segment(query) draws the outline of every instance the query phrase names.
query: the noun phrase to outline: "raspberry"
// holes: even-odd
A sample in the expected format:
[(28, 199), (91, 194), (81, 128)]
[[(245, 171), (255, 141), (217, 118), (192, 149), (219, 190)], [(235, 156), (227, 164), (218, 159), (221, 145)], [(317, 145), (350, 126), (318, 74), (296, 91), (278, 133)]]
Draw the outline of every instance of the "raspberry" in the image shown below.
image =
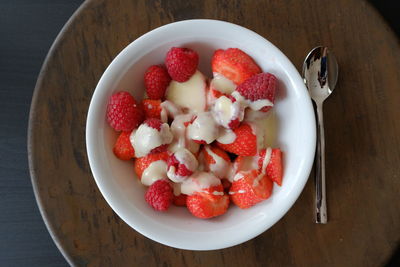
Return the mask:
[(127, 92), (122, 91), (112, 95), (107, 106), (107, 120), (110, 126), (117, 131), (129, 132), (136, 128), (143, 120), (144, 114), (143, 112), (136, 103), (134, 97)]
[(147, 96), (151, 99), (155, 99), (155, 100), (164, 98), (165, 92), (171, 80), (171, 78), (168, 73), (165, 67), (161, 65), (153, 65), (148, 68), (144, 76), (144, 81), (146, 89)]
[(174, 197), (173, 192), (173, 190), (171, 186), (167, 180), (159, 180), (155, 182), (154, 182), (148, 189), (145, 194), (145, 198), (146, 202), (156, 210), (159, 211), (166, 211), (169, 207), (172, 202)]
[(165, 61), (168, 72), (172, 79), (179, 82), (184, 82), (190, 79), (190, 78), (196, 71), (198, 65), (199, 59), (198, 53), (189, 48), (184, 48), (172, 47), (168, 52), (166, 56), (166, 60)]
[(150, 127), (151, 127), (158, 130), (159, 132), (161, 129), (161, 125), (164, 123), (160, 120), (155, 118), (150, 118), (143, 122)]
[(149, 154), (154, 154), (163, 152), (167, 151), (169, 144), (166, 144), (162, 145), (151, 150)]
[(172, 165), (173, 166), (175, 167), (175, 174), (180, 176), (183, 177), (187, 177), (193, 174), (193, 171), (189, 170), (185, 165), (185, 164), (180, 163), (176, 158), (174, 154), (172, 154), (168, 159), (167, 163), (168, 167), (168, 171)]
[[(240, 93), (243, 97), (251, 101), (254, 101), (262, 99), (267, 99), (271, 102), (274, 103), (276, 87), (276, 77), (269, 73), (262, 73), (255, 75), (245, 81), (236, 88), (236, 91)], [(271, 107), (264, 107), (260, 110), (266, 111)]]

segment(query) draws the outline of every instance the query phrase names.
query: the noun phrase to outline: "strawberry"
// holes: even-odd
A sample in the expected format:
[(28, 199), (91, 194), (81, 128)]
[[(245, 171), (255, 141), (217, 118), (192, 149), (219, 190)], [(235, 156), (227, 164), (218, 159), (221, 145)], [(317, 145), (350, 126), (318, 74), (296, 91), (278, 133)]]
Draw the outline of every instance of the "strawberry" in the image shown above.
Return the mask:
[(135, 152), (130, 141), (130, 138), (131, 132), (121, 132), (118, 138), (117, 139), (113, 149), (114, 154), (120, 159), (123, 160), (127, 160), (131, 159), (135, 157)]
[(271, 180), (265, 175), (255, 169), (250, 171), (242, 171), (236, 174), (235, 178), (238, 176), (242, 178), (233, 181), (229, 192), (232, 202), (242, 209), (248, 208), (264, 200), (269, 198), (272, 193), (273, 184)]
[(172, 47), (167, 53), (165, 61), (166, 66), (169, 74), (172, 79), (178, 82), (184, 82), (190, 79), (191, 76), (196, 72), (199, 60), (199, 56), (198, 56), (197, 52), (189, 48), (184, 48)]
[[(265, 99), (273, 104), (275, 99), (276, 83), (276, 78), (273, 74), (267, 73), (261, 73), (256, 75), (255, 75), (245, 81), (236, 88), (236, 91), (246, 99), (251, 101), (255, 101)], [(263, 106), (260, 110), (264, 112), (268, 111), (272, 106)]]
[[(218, 216), (223, 214), (227, 211), (229, 204), (229, 199), (228, 195), (224, 194), (222, 184), (217, 186), (211, 187), (202, 191), (203, 192), (197, 192), (192, 195), (187, 196), (186, 205), (189, 211), (195, 216), (199, 218), (206, 219)], [(213, 192), (218, 192), (221, 193), (217, 195)]]
[(223, 144), (217, 141), (217, 145), (224, 150), (235, 154), (241, 156), (252, 156), (256, 155), (257, 151), (257, 138), (252, 129), (250, 125), (246, 123), (242, 123), (239, 127), (232, 131), (236, 134), (236, 138), (233, 143), (227, 144)]
[(212, 69), (213, 73), (217, 73), (221, 74), (238, 85), (254, 75), (262, 72), (261, 68), (259, 67), (251, 57), (241, 50), (237, 48), (229, 48), (225, 50), (220, 49), (216, 50), (212, 58)]
[(179, 196), (174, 196), (173, 200), (173, 204), (177, 206), (186, 206), (187, 196), (188, 195), (182, 194), (177, 195)]
[(216, 146), (213, 146), (207, 145), (203, 147), (202, 151), (204, 160), (203, 159), (203, 164), (206, 171), (209, 171), (214, 173), (217, 177), (221, 179), (223, 178), (227, 178), (231, 168), (231, 163), (230, 158), (226, 152), (220, 148)]
[(141, 101), (143, 102), (142, 103), (145, 116), (146, 119), (151, 118), (161, 119), (161, 111), (162, 109), (160, 105), (161, 105), (161, 100), (145, 99)]
[[(283, 175), (282, 166), (282, 153), (280, 149), (272, 149), (271, 156), (268, 164), (266, 168), (266, 173), (269, 178), (280, 186), (281, 186), (282, 182)], [(262, 171), (262, 167), (263, 163), (266, 153), (266, 149), (264, 149), (259, 152), (259, 159), (258, 161), (259, 171)]]
[(159, 100), (164, 98), (165, 92), (171, 80), (171, 78), (168, 73), (165, 67), (161, 65), (153, 65), (148, 68), (144, 76), (144, 81), (146, 89), (147, 97), (148, 95), (149, 99)]
[(148, 188), (145, 194), (145, 199), (148, 204), (153, 207), (154, 210), (159, 211), (164, 211), (168, 210), (169, 207), (172, 202), (174, 197), (173, 192), (173, 190), (170, 184), (167, 180), (157, 180)]
[(121, 91), (112, 95), (108, 103), (106, 112), (107, 120), (110, 126), (117, 131), (129, 132), (138, 127), (138, 126), (143, 120), (143, 112), (138, 106), (133, 96), (129, 93), (125, 91)]
[(229, 180), (225, 179), (222, 179), (221, 182), (225, 192), (228, 193), (229, 193), (230, 188), (232, 184)]
[(159, 119), (154, 118), (150, 118), (145, 120), (141, 126), (139, 126), (139, 128), (136, 133), (140, 132), (143, 133), (141, 131), (145, 125), (159, 131), (160, 136), (162, 136), (162, 129), (161, 129), (163, 124), (167, 126), (168, 127), (164, 128), (168, 133), (167, 139), (163, 140), (163, 141), (167, 142), (165, 143), (153, 148), (149, 153), (150, 154), (158, 153), (166, 151), (168, 148), (169, 144), (172, 140), (172, 135), (170, 132), (168, 124), (164, 123)]
[(136, 158), (135, 162), (134, 163), (134, 170), (140, 180), (144, 171), (152, 162), (160, 160), (167, 162), (169, 156), (168, 152), (160, 152), (162, 153), (150, 154), (148, 155), (140, 158)]

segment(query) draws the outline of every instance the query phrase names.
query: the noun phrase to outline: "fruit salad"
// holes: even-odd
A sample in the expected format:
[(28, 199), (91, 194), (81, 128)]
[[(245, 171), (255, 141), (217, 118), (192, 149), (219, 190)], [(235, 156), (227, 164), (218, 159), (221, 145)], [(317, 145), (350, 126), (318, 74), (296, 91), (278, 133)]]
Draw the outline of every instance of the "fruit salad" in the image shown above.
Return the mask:
[(119, 159), (134, 162), (132, 170), (146, 189), (144, 199), (155, 211), (167, 211), (171, 205), (186, 207), (189, 212), (199, 218), (206, 219), (221, 215), (228, 211), (229, 205), (235, 205), (242, 209), (247, 209), (271, 196), (274, 184), (282, 186), (282, 153), (280, 149), (270, 147), (273, 129), (269, 129), (267, 122), (271, 115), (275, 100), (277, 78), (272, 73), (264, 72), (250, 56), (238, 48), (219, 49), (214, 52), (211, 62), (213, 77), (207, 77), (198, 69), (199, 57), (198, 53), (190, 48), (172, 47), (166, 55), (164, 64), (149, 66), (144, 75), (145, 93), (144, 100), (138, 101), (127, 91), (120, 91), (113, 94), (109, 100), (106, 113), (108, 124), (119, 133), (113, 149), (114, 155)]

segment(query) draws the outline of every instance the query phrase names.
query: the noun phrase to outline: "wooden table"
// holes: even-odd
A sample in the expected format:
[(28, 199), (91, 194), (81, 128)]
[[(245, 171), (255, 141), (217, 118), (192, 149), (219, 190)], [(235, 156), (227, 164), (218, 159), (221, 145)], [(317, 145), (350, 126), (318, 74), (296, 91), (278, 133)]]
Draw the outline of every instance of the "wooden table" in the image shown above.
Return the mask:
[[(38, 202), (50, 233), (67, 260), (73, 265), (106, 266), (156, 265), (179, 266), (374, 266), (385, 263), (400, 243), (400, 174), (399, 170), (400, 154), (400, 104), (400, 50), (397, 38), (372, 7), (364, 1), (219, 1), (215, 0), (201, 1), (112, 1), (92, 0), (84, 3), (71, 19), (50, 51), (38, 80), (32, 104), (29, 129), (29, 157), (31, 174)], [(234, 247), (215, 251), (199, 252), (174, 249), (151, 241), (130, 228), (108, 206), (95, 185), (88, 164), (85, 147), (85, 120), (90, 99), (98, 80), (109, 63), (125, 46), (141, 35), (157, 27), (171, 22), (191, 18), (206, 18), (230, 21), (255, 31), (279, 47), (299, 69), (306, 54), (312, 47), (322, 44), (330, 47), (337, 57), (340, 68), (338, 87), (325, 105), (326, 164), (329, 214), (330, 222), (326, 225), (313, 224), (314, 190), (311, 178), (299, 199), (282, 220), (255, 239)]]

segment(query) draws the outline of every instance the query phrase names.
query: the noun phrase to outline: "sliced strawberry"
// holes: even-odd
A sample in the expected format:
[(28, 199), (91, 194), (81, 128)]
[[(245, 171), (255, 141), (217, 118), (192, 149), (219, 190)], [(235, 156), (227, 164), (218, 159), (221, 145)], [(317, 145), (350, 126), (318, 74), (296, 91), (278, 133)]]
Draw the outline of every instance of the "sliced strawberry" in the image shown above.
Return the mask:
[(219, 178), (221, 179), (224, 178), (228, 178), (231, 168), (231, 163), (230, 158), (226, 152), (220, 148), (216, 146), (207, 145), (202, 148), (204, 170), (211, 172)]
[(201, 192), (197, 192), (187, 197), (186, 205), (189, 211), (195, 216), (199, 218), (206, 219), (218, 216), (223, 214), (227, 211), (229, 204), (229, 198), (227, 194), (223, 194), (223, 189), (222, 185), (218, 185), (207, 189)]
[(239, 127), (234, 130), (236, 138), (233, 143), (227, 144), (223, 144), (217, 141), (217, 145), (221, 148), (228, 152), (230, 152), (240, 156), (252, 156), (256, 155), (257, 151), (257, 138), (252, 129), (250, 125), (246, 123), (242, 123)]
[[(214, 146), (208, 146), (211, 151), (226, 161), (230, 162), (230, 159), (228, 155), (225, 151), (218, 147)], [(213, 156), (208, 153), (206, 149), (204, 149), (204, 153), (206, 166), (207, 167), (212, 164), (215, 164), (216, 162)]]
[(269, 198), (272, 193), (273, 184), (271, 180), (266, 175), (262, 174), (257, 170), (253, 170), (249, 171), (242, 171), (235, 175), (240, 177), (240, 179), (233, 181), (229, 192), (231, 199), (236, 205), (242, 209), (248, 208), (264, 200)]
[(173, 204), (177, 206), (186, 206), (187, 196), (188, 195), (182, 194), (177, 195), (179, 196), (174, 196), (173, 200)]
[(167, 162), (169, 156), (168, 152), (162, 152), (160, 153), (154, 154), (150, 154), (144, 157), (138, 158), (135, 160), (134, 165), (134, 170), (140, 180), (144, 171), (152, 162), (160, 160)]
[(142, 101), (143, 108), (145, 115), (145, 119), (153, 118), (160, 119), (161, 119), (161, 111), (162, 109), (160, 105), (161, 105), (161, 100), (145, 99), (143, 100)]
[(221, 74), (225, 77), (232, 81), (236, 84), (240, 84), (250, 77), (254, 75), (262, 72), (261, 68), (259, 67), (251, 57), (241, 50), (237, 48), (229, 48), (225, 50), (219, 49), (215, 51), (211, 63), (213, 72)]
[(130, 138), (131, 132), (121, 132), (121, 133), (117, 139), (113, 149), (114, 154), (120, 159), (123, 160), (127, 160), (131, 159), (135, 157), (135, 152), (130, 141)]
[[(270, 179), (276, 183), (281, 187), (283, 175), (282, 160), (282, 153), (280, 149), (272, 149), (271, 156), (268, 164), (266, 168), (266, 173)], [(264, 149), (259, 152), (259, 158), (258, 162), (259, 170), (260, 172), (262, 169), (263, 162), (265, 158), (266, 153), (266, 149)]]

